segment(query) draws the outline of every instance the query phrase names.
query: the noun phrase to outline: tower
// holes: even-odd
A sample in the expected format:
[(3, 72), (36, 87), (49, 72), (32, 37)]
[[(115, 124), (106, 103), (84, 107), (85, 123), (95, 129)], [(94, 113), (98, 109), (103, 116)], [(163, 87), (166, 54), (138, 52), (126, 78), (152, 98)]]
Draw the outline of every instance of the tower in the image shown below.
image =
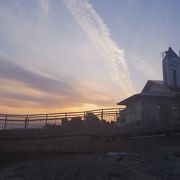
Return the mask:
[(162, 62), (163, 70), (163, 80), (164, 84), (170, 87), (171, 88), (180, 88), (180, 57), (173, 51), (171, 47), (169, 47), (168, 51), (165, 51), (165, 57), (164, 57)]

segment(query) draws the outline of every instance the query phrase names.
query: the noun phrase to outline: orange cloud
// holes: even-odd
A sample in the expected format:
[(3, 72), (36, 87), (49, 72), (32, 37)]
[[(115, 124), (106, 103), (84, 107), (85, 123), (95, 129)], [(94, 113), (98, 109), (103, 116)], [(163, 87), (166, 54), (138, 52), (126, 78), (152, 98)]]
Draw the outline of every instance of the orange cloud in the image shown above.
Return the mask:
[(91, 83), (82, 83), (75, 80), (70, 82), (65, 79), (61, 80), (61, 81), (32, 72), (15, 64), (11, 63), (6, 58), (7, 62), (0, 56), (0, 64), (1, 62), (0, 71), (0, 81), (1, 85), (0, 90), (0, 101), (1, 113), (40, 113), (59, 112), (75, 110), (77, 111), (97, 108), (111, 106), (116, 105), (112, 100), (111, 94), (100, 86), (99, 89), (97, 84)]

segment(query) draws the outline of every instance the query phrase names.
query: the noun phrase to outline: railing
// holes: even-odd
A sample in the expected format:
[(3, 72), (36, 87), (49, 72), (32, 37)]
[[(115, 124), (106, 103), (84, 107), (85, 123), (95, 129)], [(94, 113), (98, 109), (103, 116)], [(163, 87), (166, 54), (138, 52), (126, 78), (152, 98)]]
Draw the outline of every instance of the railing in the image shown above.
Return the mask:
[[(87, 121), (88, 122), (93, 122), (93, 118), (104, 123), (100, 123), (103, 130), (104, 125), (110, 125), (106, 122), (117, 122), (111, 125), (115, 125), (121, 133), (133, 132), (135, 134), (141, 132), (150, 132), (154, 133), (158, 131), (162, 131), (169, 130), (173, 131), (177, 129), (180, 130), (180, 104), (170, 105), (166, 106), (164, 105), (153, 107), (136, 109), (135, 111), (130, 110), (121, 108), (116, 108), (98, 109), (89, 111), (71, 112), (60, 113), (38, 114), (21, 115), (13, 114), (0, 114), (0, 129), (5, 131), (9, 129), (33, 129), (38, 128), (59, 127), (73, 125), (88, 125)], [(91, 116), (88, 118), (89, 114)]]
[(52, 125), (58, 126), (62, 125), (62, 121), (65, 120), (70, 121), (72, 118), (79, 117), (82, 121), (86, 119), (87, 115), (90, 113), (96, 116), (99, 120), (103, 121), (108, 121), (108, 122), (117, 120), (121, 111), (124, 109), (122, 108), (107, 108), (105, 109), (99, 109), (87, 111), (75, 112), (56, 113), (42, 114), (30, 114), (26, 115), (10, 114), (0, 114), (0, 130), (15, 129), (26, 129), (39, 128), (43, 128), (47, 126), (47, 125), (54, 126)]

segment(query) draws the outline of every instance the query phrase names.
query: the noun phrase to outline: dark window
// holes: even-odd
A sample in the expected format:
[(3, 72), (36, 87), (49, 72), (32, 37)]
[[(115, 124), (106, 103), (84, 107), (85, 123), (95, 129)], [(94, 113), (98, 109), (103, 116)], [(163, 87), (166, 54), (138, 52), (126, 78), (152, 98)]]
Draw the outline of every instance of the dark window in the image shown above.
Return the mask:
[(173, 70), (173, 82), (174, 86), (177, 86), (177, 81), (176, 83), (177, 79), (176, 74), (176, 70)]

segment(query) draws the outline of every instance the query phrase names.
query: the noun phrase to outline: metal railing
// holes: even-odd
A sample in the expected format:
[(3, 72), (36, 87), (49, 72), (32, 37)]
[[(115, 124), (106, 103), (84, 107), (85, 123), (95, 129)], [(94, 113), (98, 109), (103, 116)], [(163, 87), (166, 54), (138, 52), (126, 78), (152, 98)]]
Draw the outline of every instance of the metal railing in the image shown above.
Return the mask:
[(82, 121), (86, 119), (88, 113), (89, 114), (90, 113), (96, 116), (99, 120), (103, 121), (108, 121), (108, 122), (112, 121), (116, 121), (119, 116), (120, 112), (124, 109), (122, 108), (107, 108), (105, 109), (99, 109), (87, 111), (73, 112), (58, 113), (40, 114), (30, 114), (26, 115), (12, 114), (0, 114), (0, 130), (15, 129), (26, 129), (39, 128), (43, 128), (47, 126), (47, 125), (52, 126), (60, 126), (62, 125), (62, 121), (66, 119), (69, 122), (72, 118), (79, 117)]
[[(122, 108), (113, 108), (99, 109), (87, 111), (73, 112), (58, 113), (40, 114), (16, 115), (18, 114), (0, 114), (0, 129), (5, 131), (9, 129), (31, 129), (55, 127), (55, 128), (60, 127), (72, 125), (87, 125), (85, 129), (84, 126), (79, 126), (84, 129), (83, 134), (87, 127), (87, 126), (92, 125), (87, 123), (88, 121), (88, 115), (90, 115), (89, 122), (93, 121), (93, 117), (100, 122), (102, 131), (103, 131), (104, 127), (110, 127), (105, 125), (109, 125), (109, 122), (115, 122), (117, 123), (112, 123), (113, 127), (119, 127), (111, 130), (118, 133), (133, 133), (135, 136), (140, 133), (153, 132), (150, 134), (155, 134), (159, 132), (166, 131), (170, 131), (174, 132), (178, 130), (180, 133), (180, 104), (172, 105), (164, 106), (164, 105), (153, 107), (146, 109), (139, 108), (134, 111)], [(95, 128), (96, 126), (92, 127)]]

